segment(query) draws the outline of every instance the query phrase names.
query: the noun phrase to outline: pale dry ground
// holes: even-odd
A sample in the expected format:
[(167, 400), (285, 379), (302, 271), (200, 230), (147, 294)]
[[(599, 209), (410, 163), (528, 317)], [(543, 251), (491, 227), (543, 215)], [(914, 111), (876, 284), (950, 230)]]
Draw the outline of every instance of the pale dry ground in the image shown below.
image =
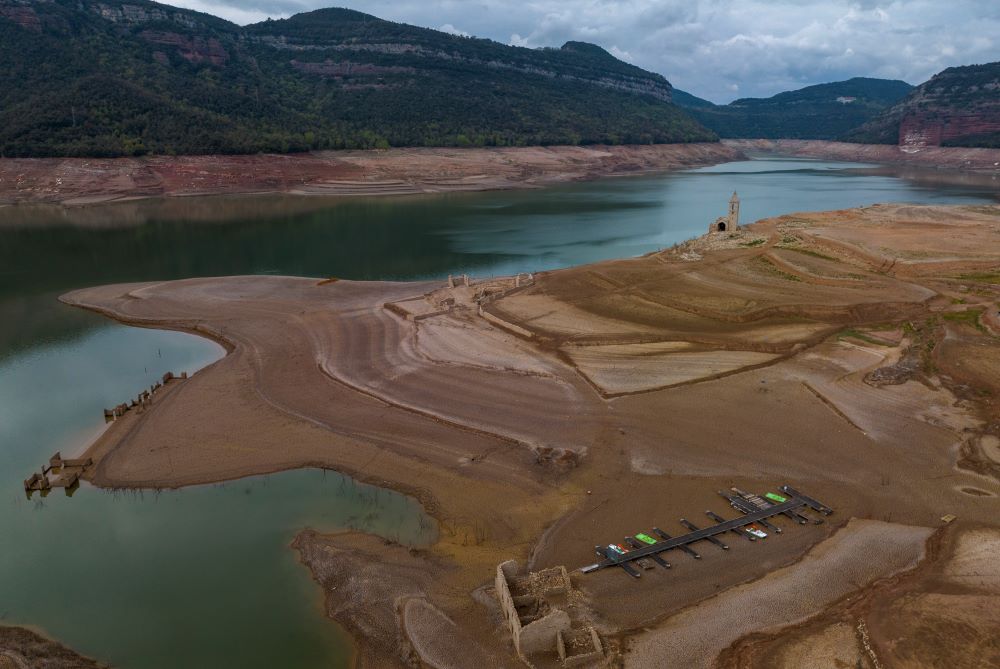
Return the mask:
[(922, 556), (925, 541), (931, 533), (931, 529), (872, 521), (853, 520), (843, 529), (814, 548), (798, 563), (773, 572), (754, 582), (733, 588), (668, 619), (654, 630), (635, 635), (629, 643), (625, 665), (626, 669), (712, 667), (717, 654), (742, 636), (751, 632), (772, 630), (804, 620), (854, 590), (861, 589), (876, 580), (915, 566)]
[(876, 599), (867, 617), (875, 650), (884, 666), (911, 669), (948, 666), (957, 669), (971, 669), (1000, 666), (1000, 564), (996, 552), (1000, 546), (1000, 532), (995, 528), (978, 527), (962, 532), (944, 548), (942, 558), (917, 579)]
[[(1000, 606), (996, 606), (1000, 588), (1000, 567), (995, 554), (1000, 545), (1000, 530), (975, 526), (964, 530), (950, 526), (940, 531), (928, 542), (929, 556), (916, 569), (844, 598), (834, 606), (801, 625), (782, 628), (774, 632), (748, 635), (726, 650), (717, 666), (727, 669), (797, 669), (803, 666), (837, 669), (855, 666), (859, 658), (863, 668), (881, 667), (978, 669), (1000, 665)], [(837, 659), (844, 659), (845, 665), (834, 664)]]
[(647, 344), (626, 344), (602, 346), (568, 346), (563, 349), (580, 371), (606, 395), (667, 387), (732, 372), (773, 361), (777, 355), (747, 351), (701, 351), (691, 350), (694, 346), (685, 342), (663, 342)]
[[(773, 153), (783, 156), (793, 156), (867, 163), (910, 165), (917, 167), (930, 168), (940, 173), (944, 169), (950, 168), (956, 170), (954, 177), (957, 183), (969, 176), (968, 172), (973, 170), (990, 176), (1000, 174), (1000, 149), (953, 147), (925, 147), (918, 149), (893, 145), (878, 145), (810, 140), (735, 139), (723, 140), (724, 144), (738, 150), (756, 153)], [(944, 175), (938, 174), (935, 178), (940, 179)]]
[(386, 151), (327, 151), (288, 155), (267, 154), (236, 156), (163, 156), (105, 159), (86, 158), (0, 159), (0, 204), (27, 203), (57, 203), (72, 206), (151, 197), (259, 193), (338, 196), (377, 196), (537, 187), (556, 182), (713, 164), (741, 159), (741, 152), (718, 143), (629, 146), (574, 146), (458, 149), (440, 148), (391, 149)]
[(0, 669), (107, 669), (105, 665), (80, 655), (62, 645), (58, 642), (48, 638), (38, 631), (21, 627), (0, 626)]
[(791, 642), (778, 656), (773, 666), (782, 669), (870, 669), (870, 662), (858, 640), (855, 628), (846, 623), (835, 623), (804, 638)]
[[(725, 553), (706, 546), (697, 564), (679, 555), (674, 570), (650, 572), (638, 584), (616, 569), (574, 578), (602, 630), (615, 634), (659, 626), (689, 605), (788, 566), (853, 517), (933, 528), (947, 512), (958, 516), (958, 525), (996, 525), (997, 478), (990, 466), (990, 436), (997, 433), (1000, 347), (978, 316), (1000, 299), (990, 273), (1000, 266), (999, 209), (883, 207), (771, 218), (740, 234), (712, 236), (654, 255), (547, 273), (487, 304), (487, 313), (529, 335), (518, 337), (478, 316), (468, 302), (485, 284), (448, 292), (443, 282), (405, 283), (324, 282), (290, 277), (233, 277), (104, 287), (73, 292), (62, 299), (132, 323), (197, 331), (228, 343), (230, 355), (158, 397), (153, 410), (117, 422), (89, 452), (98, 460), (92, 477), (99, 485), (176, 486), (304, 466), (327, 466), (416, 496), (441, 523), (441, 539), (405, 568), (432, 575), (417, 592), (487, 652), (509, 659), (509, 649), (489, 612), (469, 597), (503, 558), (531, 559), (533, 565), (575, 567), (593, 561), (593, 547), (659, 525), (671, 533), (683, 532), (670, 520), (683, 515), (705, 525), (704, 509), (732, 514), (714, 491), (733, 485), (760, 492), (788, 482), (838, 509), (825, 526), (796, 527), (757, 545), (741, 542)], [(378, 657), (385, 667), (407, 659), (383, 653), (404, 630), (416, 648), (438, 648), (445, 619), (433, 617), (412, 629), (399, 618), (358, 633), (363, 658)], [(397, 612), (393, 588), (373, 588), (371, 608)], [(330, 573), (338, 557), (320, 550), (306, 559), (315, 574)], [(327, 589), (329, 613), (350, 626), (342, 591)], [(448, 294), (459, 300), (457, 308), (434, 316)]]

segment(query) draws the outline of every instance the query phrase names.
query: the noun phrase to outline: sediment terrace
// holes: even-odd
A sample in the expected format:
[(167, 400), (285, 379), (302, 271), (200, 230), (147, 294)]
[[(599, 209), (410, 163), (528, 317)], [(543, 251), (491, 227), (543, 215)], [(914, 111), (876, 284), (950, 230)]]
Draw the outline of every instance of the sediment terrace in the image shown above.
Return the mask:
[(0, 159), (0, 205), (23, 203), (58, 203), (67, 205), (168, 196), (255, 193), (286, 193), (334, 196), (375, 196), (538, 187), (542, 184), (620, 174), (700, 166), (741, 159), (742, 153), (719, 142), (636, 146), (577, 146), (460, 149), (432, 148), (393, 149), (382, 151), (327, 151), (296, 154), (249, 155), (163, 156), (106, 159), (82, 158)]
[(787, 156), (867, 163), (909, 165), (926, 168), (971, 171), (995, 175), (1000, 175), (1000, 149), (988, 148), (929, 146), (903, 146), (884, 144), (861, 144), (820, 140), (774, 139), (731, 139), (722, 142), (739, 151), (772, 153)]
[[(327, 592), (328, 612), (359, 636), (362, 666), (401, 666), (424, 651), (436, 661), (453, 655), (443, 637), (460, 640), (467, 653), (507, 666), (517, 663), (487, 589), (497, 563), (512, 557), (538, 567), (591, 562), (594, 544), (675, 517), (717, 507), (716, 489), (735, 485), (755, 491), (788, 481), (838, 509), (825, 525), (805, 527), (759, 544), (739, 543), (724, 557), (705, 549), (702, 561), (642, 579), (641, 587), (615, 569), (573, 579), (612, 656), (634, 666), (664, 666), (643, 650), (668, 630), (684, 630), (692, 657), (713, 658), (732, 642), (785, 625), (801, 625), (919, 560), (924, 540), (947, 513), (958, 517), (939, 537), (943, 553), (973, 530), (997, 527), (999, 408), (992, 400), (1000, 390), (1000, 337), (1000, 207), (882, 207), (777, 217), (731, 233), (715, 234), (651, 255), (523, 277), (476, 282), (370, 283), (268, 276), (215, 278), (101, 287), (72, 292), (63, 300), (138, 325), (181, 328), (218, 339), (230, 348), (230, 355), (174, 387), (145, 412), (118, 420), (87, 453), (96, 460), (89, 477), (104, 486), (177, 486), (304, 466), (331, 467), (417, 496), (441, 524), (440, 541), (427, 551), (380, 550), (369, 536), (301, 534), (295, 546)], [(690, 628), (695, 602), (710, 610), (716, 594), (734, 602), (779, 601), (824, 585), (824, 598), (777, 621), (750, 619), (723, 641)], [(876, 657), (890, 650), (891, 626), (865, 626)], [(823, 570), (795, 564), (816, 543), (810, 558)], [(826, 572), (843, 568), (850, 578), (831, 582)], [(369, 565), (367, 578), (350, 567), (357, 558)], [(794, 653), (767, 645), (760, 653)], [(852, 566), (858, 551), (872, 559)]]

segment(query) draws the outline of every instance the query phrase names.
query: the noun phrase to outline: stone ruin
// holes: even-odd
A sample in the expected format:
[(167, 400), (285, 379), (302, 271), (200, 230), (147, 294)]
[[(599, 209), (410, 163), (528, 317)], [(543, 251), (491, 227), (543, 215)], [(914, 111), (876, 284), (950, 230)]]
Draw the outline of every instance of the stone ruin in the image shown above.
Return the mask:
[(104, 416), (105, 422), (112, 422), (124, 416), (134, 408), (140, 413), (147, 409), (152, 403), (154, 394), (164, 386), (173, 381), (178, 380), (186, 380), (188, 376), (187, 372), (181, 372), (178, 377), (172, 372), (167, 372), (162, 376), (162, 380), (150, 386), (149, 390), (144, 390), (134, 399), (128, 402), (122, 403), (110, 409), (104, 409)]
[(709, 227), (709, 234), (724, 232), (736, 232), (739, 228), (739, 221), (740, 201), (736, 192), (734, 191), (729, 201), (729, 209), (727, 215), (716, 219)]
[(606, 667), (603, 643), (597, 631), (584, 620), (574, 620), (568, 611), (573, 605), (571, 601), (574, 590), (565, 567), (559, 566), (536, 572), (522, 572), (516, 561), (510, 560), (497, 565), (495, 579), (495, 593), (519, 658), (530, 668), (539, 663), (568, 667)]
[(448, 275), (446, 287), (439, 288), (422, 295), (383, 304), (383, 308), (407, 320), (416, 322), (461, 311), (474, 311), (483, 317), (483, 306), (508, 295), (512, 292), (533, 285), (535, 281), (535, 275), (526, 271), (513, 276), (476, 280), (465, 274), (458, 276)]

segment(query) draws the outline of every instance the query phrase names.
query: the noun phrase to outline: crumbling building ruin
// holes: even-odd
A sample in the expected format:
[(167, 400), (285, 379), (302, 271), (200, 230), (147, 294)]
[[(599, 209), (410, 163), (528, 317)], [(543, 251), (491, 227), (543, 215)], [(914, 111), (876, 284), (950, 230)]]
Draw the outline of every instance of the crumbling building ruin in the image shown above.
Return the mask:
[(495, 580), (496, 596), (518, 655), (525, 664), (534, 668), (536, 662), (547, 657), (565, 667), (596, 667), (604, 665), (604, 649), (599, 634), (584, 620), (573, 620), (568, 611), (573, 588), (565, 567), (559, 566), (536, 572), (522, 572), (516, 561), (510, 560), (497, 566)]

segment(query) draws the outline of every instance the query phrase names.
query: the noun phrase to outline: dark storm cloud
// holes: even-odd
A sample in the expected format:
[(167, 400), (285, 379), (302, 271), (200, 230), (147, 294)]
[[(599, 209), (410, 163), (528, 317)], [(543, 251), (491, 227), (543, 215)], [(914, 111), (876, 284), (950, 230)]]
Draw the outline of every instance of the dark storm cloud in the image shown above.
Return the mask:
[(676, 86), (720, 103), (744, 96), (765, 96), (801, 86), (857, 76), (896, 78), (918, 84), (948, 66), (1000, 60), (1000, 3), (990, 0), (714, 0), (423, 0), (171, 0), (175, 4), (208, 12), (241, 23), (281, 17), (337, 3), (387, 19), (529, 47), (557, 46), (570, 39), (595, 42), (627, 61), (665, 75)]

